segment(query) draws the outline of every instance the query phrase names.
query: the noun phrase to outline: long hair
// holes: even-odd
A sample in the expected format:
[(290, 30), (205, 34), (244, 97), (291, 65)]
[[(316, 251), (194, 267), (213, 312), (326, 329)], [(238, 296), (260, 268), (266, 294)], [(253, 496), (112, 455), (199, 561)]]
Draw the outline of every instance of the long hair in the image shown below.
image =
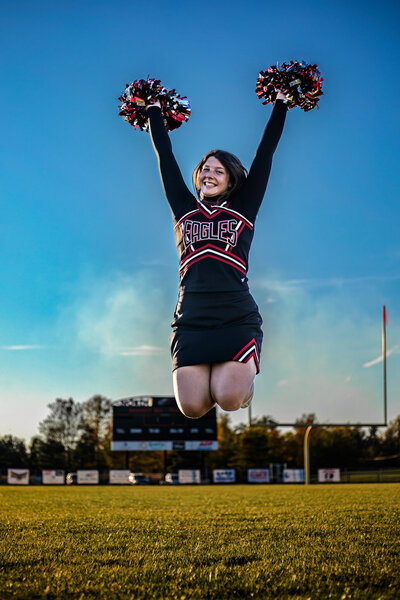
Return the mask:
[(234, 155), (226, 151), (216, 149), (209, 152), (204, 156), (193, 172), (193, 184), (199, 199), (200, 197), (200, 187), (199, 182), (200, 174), (206, 161), (211, 157), (215, 157), (227, 169), (229, 177), (227, 190), (219, 196), (219, 200), (224, 200), (229, 197), (232, 193), (242, 185), (245, 180), (247, 175), (247, 171), (238, 158)]

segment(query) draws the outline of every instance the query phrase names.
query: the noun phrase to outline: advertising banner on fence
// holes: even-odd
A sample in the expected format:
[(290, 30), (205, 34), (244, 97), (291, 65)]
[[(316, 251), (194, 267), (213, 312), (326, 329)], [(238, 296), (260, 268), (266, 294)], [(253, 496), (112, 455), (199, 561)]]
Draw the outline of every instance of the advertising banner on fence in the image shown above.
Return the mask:
[(98, 470), (78, 470), (77, 473), (77, 483), (80, 484), (98, 484), (99, 482), (99, 474)]
[(269, 483), (269, 470), (267, 469), (248, 469), (248, 482), (251, 483)]
[(336, 468), (333, 468), (329, 469), (319, 469), (318, 472), (318, 481), (321, 482), (327, 483), (332, 482), (340, 482), (340, 469)]
[(17, 469), (8, 469), (8, 475), (7, 480), (8, 484), (15, 485), (29, 485), (29, 477), (30, 471), (27, 469), (21, 469), (15, 468)]
[(214, 469), (213, 472), (213, 479), (214, 483), (231, 483), (235, 482), (235, 469)]
[(178, 473), (178, 479), (180, 484), (199, 484), (201, 481), (200, 474), (200, 470), (179, 470)]
[(206, 441), (185, 441), (184, 444), (184, 449), (187, 450), (218, 450), (218, 441), (204, 440)]
[(286, 483), (304, 483), (304, 470), (302, 469), (283, 469), (283, 482)]
[(65, 482), (65, 475), (64, 470), (42, 470), (42, 483), (46, 485), (63, 485)]
[(173, 449), (173, 445), (172, 441), (159, 441), (117, 441), (112, 443), (112, 451), (158, 451), (171, 450)]
[(112, 484), (129, 484), (130, 482), (129, 480), (130, 470), (110, 470), (109, 473), (109, 483)]

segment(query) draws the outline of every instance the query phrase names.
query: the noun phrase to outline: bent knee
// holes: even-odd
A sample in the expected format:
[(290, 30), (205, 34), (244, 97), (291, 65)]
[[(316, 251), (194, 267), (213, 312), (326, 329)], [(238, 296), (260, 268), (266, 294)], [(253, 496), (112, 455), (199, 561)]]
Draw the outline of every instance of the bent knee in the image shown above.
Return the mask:
[(215, 400), (222, 410), (230, 412), (238, 410), (241, 406), (243, 401), (245, 400), (245, 396), (234, 392), (230, 393), (229, 391), (220, 393), (214, 398)]
[(186, 417), (196, 419), (194, 418), (199, 418), (203, 416), (210, 410), (211, 406), (207, 407), (207, 408), (202, 405), (198, 405), (194, 403), (186, 402), (179, 401), (177, 398), (177, 402), (181, 411)]

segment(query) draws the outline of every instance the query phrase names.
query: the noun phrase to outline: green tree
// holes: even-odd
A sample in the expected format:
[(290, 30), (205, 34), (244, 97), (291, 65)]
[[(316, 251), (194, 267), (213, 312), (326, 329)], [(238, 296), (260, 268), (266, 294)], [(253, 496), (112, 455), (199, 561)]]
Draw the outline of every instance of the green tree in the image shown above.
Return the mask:
[(29, 465), (29, 460), (25, 442), (24, 440), (11, 435), (4, 435), (0, 440), (0, 467), (4, 474), (8, 468), (27, 468)]
[(235, 455), (235, 462), (233, 463), (243, 481), (247, 480), (247, 469), (252, 468), (266, 468), (270, 462), (270, 452), (271, 448), (269, 438), (269, 431), (263, 427), (253, 427), (237, 432), (237, 451)]
[(72, 453), (76, 445), (78, 437), (81, 409), (80, 403), (75, 403), (73, 399), (69, 398), (68, 400), (57, 398), (54, 402), (49, 404), (50, 414), (39, 425), (39, 432), (43, 435), (44, 441), (50, 445), (56, 443), (64, 448), (65, 458), (65, 468), (70, 471), (71, 465)]
[(75, 446), (74, 455), (74, 461), (76, 468), (96, 468), (103, 470), (109, 466), (109, 461), (107, 461), (106, 450), (109, 445), (110, 422), (112, 417), (112, 401), (105, 397), (100, 395), (96, 395), (80, 405), (80, 417), (78, 428), (80, 434)]
[(310, 459), (311, 469), (336, 467), (341, 468), (359, 468), (366, 454), (365, 435), (361, 428), (353, 427), (335, 427), (333, 428), (318, 428), (316, 434), (311, 442)]
[(384, 456), (393, 456), (400, 455), (400, 414), (395, 420), (391, 421), (389, 425), (385, 431), (383, 435), (382, 444), (382, 452)]
[(51, 439), (47, 441), (43, 440), (40, 436), (36, 436), (31, 439), (29, 450), (29, 464), (32, 471), (38, 474), (44, 469), (65, 469), (66, 465), (66, 458), (64, 446), (58, 441)]

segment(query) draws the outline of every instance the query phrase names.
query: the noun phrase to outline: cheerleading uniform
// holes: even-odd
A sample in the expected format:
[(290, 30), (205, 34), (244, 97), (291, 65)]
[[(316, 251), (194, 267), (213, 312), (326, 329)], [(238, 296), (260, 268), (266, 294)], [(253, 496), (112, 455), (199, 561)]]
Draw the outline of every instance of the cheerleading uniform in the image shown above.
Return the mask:
[(149, 107), (148, 112), (151, 137), (157, 154), (164, 191), (172, 213), (180, 265), (179, 295), (172, 323), (173, 332), (170, 338), (173, 370), (181, 366), (230, 361), (246, 362), (253, 357), (258, 371), (263, 334), (261, 329), (262, 321), (256, 304), (249, 291), (247, 280), (248, 256), (254, 232), (254, 223), (266, 189), (273, 156), (283, 129), (287, 108), (283, 101), (277, 99), (245, 182), (225, 200), (219, 202), (217, 198), (198, 200), (187, 188), (172, 151), (172, 147), (159, 107)]

